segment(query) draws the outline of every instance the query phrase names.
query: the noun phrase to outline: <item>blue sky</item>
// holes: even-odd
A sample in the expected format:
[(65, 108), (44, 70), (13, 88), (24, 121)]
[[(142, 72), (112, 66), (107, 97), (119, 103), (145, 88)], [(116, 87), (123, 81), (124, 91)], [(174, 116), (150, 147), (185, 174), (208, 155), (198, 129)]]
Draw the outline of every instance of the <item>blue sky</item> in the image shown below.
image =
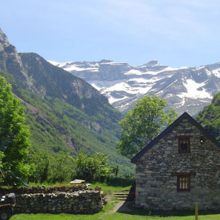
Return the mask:
[(37, 53), (46, 59), (60, 62), (69, 61), (98, 61), (102, 59), (109, 59), (119, 62), (126, 62), (132, 65), (141, 65), (153, 59), (157, 59), (161, 64), (174, 67), (187, 66), (198, 66), (220, 62), (220, 0), (103, 0), (6, 0), (1, 2), (0, 27), (7, 36), (11, 44), (15, 45), (19, 52), (33, 52)]

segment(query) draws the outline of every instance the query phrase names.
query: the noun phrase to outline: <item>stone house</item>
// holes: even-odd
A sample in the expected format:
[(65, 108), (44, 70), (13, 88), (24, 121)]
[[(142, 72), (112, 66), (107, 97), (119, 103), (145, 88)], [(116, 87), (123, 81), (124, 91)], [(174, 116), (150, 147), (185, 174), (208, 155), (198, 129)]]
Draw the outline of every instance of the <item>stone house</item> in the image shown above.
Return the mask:
[(220, 210), (220, 143), (214, 138), (199, 124), (188, 114), (184, 112), (178, 119), (131, 159), (131, 162), (136, 164), (136, 193), (135, 204), (150, 210), (193, 210), (197, 202), (200, 210)]

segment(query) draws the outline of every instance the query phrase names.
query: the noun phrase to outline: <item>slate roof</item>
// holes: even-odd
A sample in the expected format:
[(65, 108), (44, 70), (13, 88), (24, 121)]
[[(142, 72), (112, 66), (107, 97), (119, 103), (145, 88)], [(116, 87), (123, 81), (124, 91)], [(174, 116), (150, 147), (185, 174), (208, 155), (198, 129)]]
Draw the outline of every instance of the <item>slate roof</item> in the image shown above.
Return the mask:
[(185, 112), (175, 121), (168, 127), (159, 135), (147, 145), (131, 159), (131, 162), (134, 163), (146, 152), (156, 144), (161, 139), (166, 135), (175, 127), (184, 119), (187, 119), (203, 133), (216, 145), (220, 148), (220, 143), (211, 135), (197, 122), (187, 113)]

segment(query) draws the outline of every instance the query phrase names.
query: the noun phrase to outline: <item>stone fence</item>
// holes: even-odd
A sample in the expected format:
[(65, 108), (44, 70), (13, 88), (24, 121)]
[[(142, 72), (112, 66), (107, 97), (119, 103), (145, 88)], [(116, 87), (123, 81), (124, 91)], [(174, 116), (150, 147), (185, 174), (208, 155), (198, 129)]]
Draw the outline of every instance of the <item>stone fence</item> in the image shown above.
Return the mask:
[(0, 194), (5, 194), (13, 192), (14, 193), (17, 195), (18, 194), (29, 194), (42, 193), (46, 193), (63, 192), (69, 192), (69, 193), (82, 190), (88, 190), (88, 187), (84, 184), (78, 184), (80, 185), (66, 186), (55, 187), (57, 186), (52, 187), (48, 187), (42, 186), (32, 187), (32, 186), (8, 189), (0, 188)]
[[(98, 190), (87, 189), (87, 187), (77, 186), (71, 187), (53, 187), (49, 188), (41, 187), (31, 187), (18, 189), (14, 190), (10, 190), (10, 192), (16, 192), (16, 200), (15, 213), (60, 213), (67, 213), (78, 214), (80, 213), (87, 214), (99, 212), (103, 208), (105, 201), (105, 199), (102, 192)], [(7, 191), (9, 194), (9, 190), (4, 190), (0, 189), (0, 193)]]

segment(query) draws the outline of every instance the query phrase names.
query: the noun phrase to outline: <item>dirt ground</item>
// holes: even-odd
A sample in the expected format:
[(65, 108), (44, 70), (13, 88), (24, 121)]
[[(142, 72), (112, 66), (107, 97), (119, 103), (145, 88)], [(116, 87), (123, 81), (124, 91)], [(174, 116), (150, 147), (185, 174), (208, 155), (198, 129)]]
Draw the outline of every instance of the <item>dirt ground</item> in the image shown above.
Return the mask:
[(116, 204), (114, 208), (111, 212), (111, 213), (118, 212), (125, 212), (127, 213), (131, 212), (131, 209), (129, 209), (129, 205), (133, 202), (127, 201), (120, 201), (117, 203)]
[[(115, 205), (114, 209), (109, 212), (110, 213), (120, 212), (124, 212), (128, 213), (131, 212), (131, 209), (129, 209), (129, 205), (134, 202), (128, 201), (120, 201), (120, 200), (116, 202)], [(111, 202), (112, 196), (110, 195), (106, 195), (106, 199), (108, 203)]]

